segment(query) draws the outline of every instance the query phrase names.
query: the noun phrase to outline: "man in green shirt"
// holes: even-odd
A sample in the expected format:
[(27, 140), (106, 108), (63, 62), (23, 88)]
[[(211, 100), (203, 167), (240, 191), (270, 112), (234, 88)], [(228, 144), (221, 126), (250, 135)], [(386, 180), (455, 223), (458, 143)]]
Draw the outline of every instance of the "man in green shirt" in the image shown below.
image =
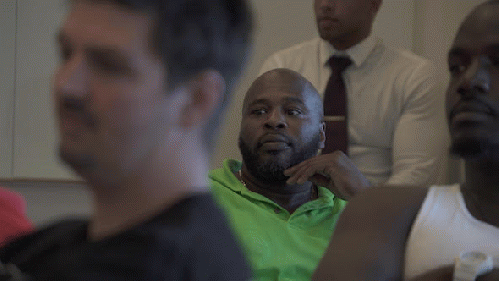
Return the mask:
[(325, 139), (322, 100), (313, 86), (298, 73), (285, 69), (274, 69), (257, 78), (248, 91), (244, 100), (239, 141), (243, 162), (230, 159), (224, 160), (223, 168), (210, 172), (210, 180), (215, 198), (226, 212), (232, 226), (240, 240), (253, 267), (255, 280), (309, 280), (328, 244), (337, 219), (347, 199), (371, 185), (367, 180), (341, 151), (336, 151), (330, 154), (318, 155), (319, 149), (323, 148)]

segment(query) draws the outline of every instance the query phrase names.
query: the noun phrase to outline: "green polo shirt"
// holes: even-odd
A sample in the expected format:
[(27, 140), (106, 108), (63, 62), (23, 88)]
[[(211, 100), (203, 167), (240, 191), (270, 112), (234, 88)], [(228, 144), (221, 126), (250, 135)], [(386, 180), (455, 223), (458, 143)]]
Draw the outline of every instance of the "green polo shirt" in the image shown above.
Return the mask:
[(210, 183), (215, 199), (226, 213), (232, 228), (239, 239), (253, 268), (254, 280), (309, 280), (325, 250), (328, 245), (338, 218), (346, 202), (336, 197), (327, 188), (319, 187), (319, 198), (301, 206), (291, 214), (269, 199), (257, 193), (249, 191), (236, 177), (233, 173), (241, 169), (241, 163), (235, 160), (228, 159), (223, 162), (223, 168), (211, 171), (209, 175)]

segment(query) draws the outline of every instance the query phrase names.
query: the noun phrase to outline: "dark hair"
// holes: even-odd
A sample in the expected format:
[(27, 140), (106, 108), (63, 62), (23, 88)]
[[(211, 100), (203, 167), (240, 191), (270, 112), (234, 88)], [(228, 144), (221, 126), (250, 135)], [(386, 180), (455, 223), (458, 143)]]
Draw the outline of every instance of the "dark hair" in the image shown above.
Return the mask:
[(223, 101), (219, 108), (212, 115), (204, 132), (207, 148), (211, 150), (213, 146), (213, 140), (218, 130), (220, 118), (230, 100), (230, 92), (240, 74), (249, 51), (252, 27), (252, 18), (249, 6), (245, 0), (79, 0), (90, 2), (105, 2), (119, 5), (131, 10), (150, 12), (155, 17), (156, 23), (151, 37), (154, 48), (163, 59), (167, 75), (168, 90), (171, 90), (188, 80), (203, 70), (212, 69), (219, 71), (225, 79), (227, 86)]

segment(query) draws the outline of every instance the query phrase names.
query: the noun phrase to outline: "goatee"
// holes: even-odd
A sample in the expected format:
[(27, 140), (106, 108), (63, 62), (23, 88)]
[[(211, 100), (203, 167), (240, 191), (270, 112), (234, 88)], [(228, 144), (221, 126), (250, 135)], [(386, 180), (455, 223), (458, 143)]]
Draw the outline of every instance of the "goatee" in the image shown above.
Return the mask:
[[(251, 174), (257, 179), (268, 184), (277, 185), (284, 184), (289, 177), (284, 175), (285, 170), (317, 155), (320, 141), (320, 135), (318, 134), (302, 147), (295, 151), (286, 159), (281, 159), (277, 154), (275, 158), (269, 158), (266, 160), (261, 160), (258, 153), (251, 150), (251, 148), (239, 137), (239, 146), (243, 161)], [(290, 149), (295, 149), (295, 147), (291, 145)]]

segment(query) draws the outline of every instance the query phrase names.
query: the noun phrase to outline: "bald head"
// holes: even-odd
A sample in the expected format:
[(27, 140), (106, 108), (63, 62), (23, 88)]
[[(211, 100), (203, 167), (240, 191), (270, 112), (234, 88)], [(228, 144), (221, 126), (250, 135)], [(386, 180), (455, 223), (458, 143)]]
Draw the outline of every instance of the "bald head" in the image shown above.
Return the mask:
[(311, 83), (297, 72), (283, 68), (278, 68), (265, 72), (254, 81), (246, 93), (243, 105), (243, 112), (247, 109), (248, 103), (256, 95), (263, 92), (273, 91), (276, 94), (282, 93), (301, 94), (311, 100), (312, 109), (318, 116), (321, 121), (323, 120), (323, 106), (321, 97), (317, 91)]
[(322, 100), (315, 88), (304, 78), (296, 72), (286, 69), (274, 69), (263, 74), (255, 80), (246, 94), (243, 106), (239, 143), (244, 165), (251, 174), (262, 182), (284, 184), (287, 178), (284, 174), (284, 170), (318, 154), (318, 149), (323, 148), (325, 137), (323, 118)]
[(488, 1), (475, 7), (468, 15), (462, 23), (458, 30), (456, 37), (460, 35), (460, 33), (465, 32), (470, 33), (469, 31), (471, 28), (477, 37), (484, 35), (476, 33), (477, 28), (491, 32), (499, 33), (499, 21), (497, 12), (499, 8), (499, 0), (491, 0), (493, 1)]

